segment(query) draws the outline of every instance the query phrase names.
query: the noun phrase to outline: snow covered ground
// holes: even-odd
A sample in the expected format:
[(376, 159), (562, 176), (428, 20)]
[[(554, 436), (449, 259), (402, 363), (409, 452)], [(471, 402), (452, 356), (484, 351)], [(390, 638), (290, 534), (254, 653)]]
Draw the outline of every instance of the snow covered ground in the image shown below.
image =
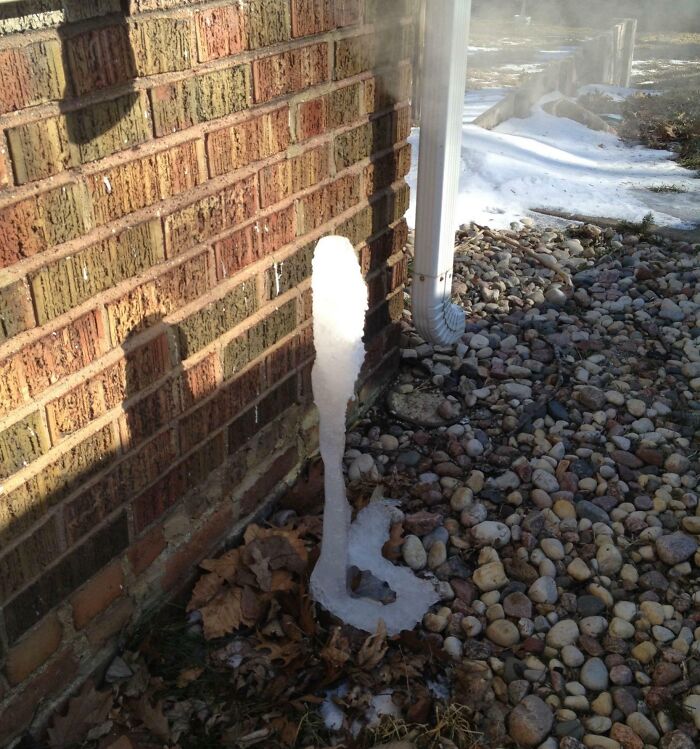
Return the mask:
[[(638, 221), (651, 210), (657, 224), (690, 229), (700, 216), (700, 180), (674, 162), (672, 153), (627, 145), (614, 135), (593, 131), (574, 121), (553, 116), (536, 107), (527, 119), (510, 119), (491, 132), (470, 124), (476, 116), (497, 101), (502, 92), (492, 89), (467, 93), (465, 97), (457, 224), (473, 221), (502, 229), (537, 209), (549, 209), (591, 216)], [(407, 219), (414, 226), (419, 144), (419, 131), (415, 128), (410, 138), (413, 148), (413, 166), (408, 177), (412, 197)], [(685, 192), (654, 193), (648, 188), (673, 185)], [(615, 88), (612, 93), (625, 93)]]

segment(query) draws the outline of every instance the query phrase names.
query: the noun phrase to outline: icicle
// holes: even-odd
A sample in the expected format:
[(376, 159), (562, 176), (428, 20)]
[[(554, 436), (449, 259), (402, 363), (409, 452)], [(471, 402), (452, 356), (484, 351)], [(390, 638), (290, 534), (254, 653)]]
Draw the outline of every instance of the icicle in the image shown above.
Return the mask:
[[(342, 465), (345, 443), (345, 423), (347, 403), (351, 398), (365, 355), (362, 339), (368, 302), (368, 293), (353, 247), (347, 239), (340, 237), (325, 237), (317, 244), (312, 265), (313, 318), (316, 358), (312, 373), (313, 394), (320, 413), (320, 449), (325, 469), (325, 502), (322, 547), (320, 557), (311, 577), (311, 592), (318, 602), (343, 621), (365, 631), (374, 632), (382, 619), (390, 635), (412, 628), (438, 598), (431, 584), (416, 577), (411, 570), (394, 565), (382, 556), (381, 549), (388, 537), (394, 503), (382, 500), (372, 502), (358, 514), (356, 521), (351, 526), (351, 511), (346, 496)], [(387, 582), (396, 595), (396, 601), (386, 605), (374, 600), (353, 596), (347, 587), (347, 571), (351, 564)]]

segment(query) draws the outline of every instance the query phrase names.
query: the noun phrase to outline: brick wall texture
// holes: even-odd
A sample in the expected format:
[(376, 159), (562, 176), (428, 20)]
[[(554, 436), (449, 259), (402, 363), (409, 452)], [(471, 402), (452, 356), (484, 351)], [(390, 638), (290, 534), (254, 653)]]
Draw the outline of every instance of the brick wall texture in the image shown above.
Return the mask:
[(120, 633), (157, 602), (178, 589), (199, 560), (227, 540), (296, 470), (315, 445), (309, 374), (313, 355), (310, 313), (310, 266), (314, 244), (323, 234), (341, 233), (355, 244), (371, 289), (363, 393), (368, 393), (396, 357), (398, 319), (402, 314), (408, 189), (412, 26), (412, 0), (28, 0), (0, 5), (0, 746), (21, 735), (106, 657)]

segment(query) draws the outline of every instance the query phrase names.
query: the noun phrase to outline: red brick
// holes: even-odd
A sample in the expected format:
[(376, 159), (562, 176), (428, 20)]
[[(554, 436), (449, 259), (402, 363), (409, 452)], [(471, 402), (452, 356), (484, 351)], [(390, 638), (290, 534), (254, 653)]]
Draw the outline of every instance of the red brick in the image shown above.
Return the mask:
[(188, 542), (167, 560), (164, 576), (161, 580), (161, 586), (164, 591), (170, 591), (185, 580), (194, 576), (197, 563), (216, 550), (218, 546), (226, 537), (234, 520), (234, 515), (231, 506), (222, 508), (209, 518), (200, 529), (196, 531)]
[(296, 235), (296, 214), (294, 206), (290, 205), (286, 208), (271, 214), (235, 232), (215, 244), (217, 279), (222, 280), (273, 252), (279, 250), (293, 241)]
[(134, 604), (129, 598), (121, 598), (115, 603), (103, 614), (98, 616), (88, 627), (86, 631), (88, 641), (94, 648), (101, 647), (118, 634), (127, 626), (134, 612)]
[(81, 95), (129, 81), (136, 77), (136, 72), (133, 53), (129, 38), (128, 28), (123, 24), (99, 29), (92, 29), (63, 40), (64, 52), (70, 72), (75, 95)]
[(31, 296), (25, 278), (0, 285), (0, 345), (6, 340), (35, 326), (35, 319)]
[(9, 746), (10, 740), (27, 728), (39, 705), (48, 697), (63, 691), (76, 675), (78, 671), (78, 661), (72, 650), (64, 650), (49, 663), (47, 668), (26, 684), (24, 690), (4, 705), (0, 717), (0, 745)]
[(257, 60), (253, 64), (253, 74), (255, 98), (256, 103), (266, 102), (284, 95), (296, 92), (329, 80), (328, 43), (321, 43), (284, 52)]
[(146, 571), (162, 552), (165, 548), (166, 544), (164, 539), (162, 527), (156, 526), (150, 530), (146, 532), (143, 536), (132, 543), (127, 552), (128, 557), (132, 572), (135, 576), (139, 576)]
[(288, 148), (290, 138), (289, 133), (289, 107), (283, 106), (271, 112), (256, 116), (229, 127), (215, 131), (207, 135), (207, 150), (210, 173), (212, 177), (221, 175), (282, 152)]
[(57, 39), (10, 48), (0, 51), (0, 113), (9, 112), (62, 97), (66, 89), (66, 83), (61, 56), (61, 44)]
[(10, 684), (14, 686), (20, 684), (49, 659), (61, 644), (63, 632), (62, 626), (56, 614), (52, 612), (8, 651), (5, 666), (5, 673)]
[(247, 32), (246, 27), (246, 17), (240, 6), (231, 4), (223, 6), (199, 11), (195, 17), (198, 52), (200, 63), (236, 54), (246, 49)]
[(189, 409), (214, 392), (218, 386), (219, 360), (217, 352), (212, 352), (195, 364), (185, 369), (182, 374), (182, 388), (183, 410)]
[(411, 144), (407, 144), (397, 150), (375, 160), (364, 169), (364, 177), (365, 195), (367, 197), (388, 187), (396, 181), (405, 177), (411, 169)]
[(327, 145), (323, 145), (309, 150), (262, 169), (259, 178), (261, 196), (260, 200), (262, 209), (268, 207), (308, 188), (326, 179), (329, 175), (329, 162)]
[(299, 462), (298, 448), (294, 445), (281, 455), (276, 457), (273, 462), (252, 487), (242, 496), (240, 504), (242, 516), (247, 516), (256, 510), (269, 496), (276, 487)]
[(119, 426), (122, 444), (125, 450), (131, 449), (152, 435), (178, 416), (182, 410), (179, 380), (168, 380), (154, 391), (134, 402), (130, 402), (125, 413), (119, 420)]
[(292, 0), (292, 24), (293, 36), (298, 37), (321, 33), (340, 27), (357, 23), (360, 19), (360, 0)]
[(124, 579), (120, 561), (115, 561), (103, 569), (70, 598), (70, 602), (72, 607), (74, 624), (77, 629), (82, 629), (93, 619), (104, 610), (116, 599), (122, 595), (124, 588)]

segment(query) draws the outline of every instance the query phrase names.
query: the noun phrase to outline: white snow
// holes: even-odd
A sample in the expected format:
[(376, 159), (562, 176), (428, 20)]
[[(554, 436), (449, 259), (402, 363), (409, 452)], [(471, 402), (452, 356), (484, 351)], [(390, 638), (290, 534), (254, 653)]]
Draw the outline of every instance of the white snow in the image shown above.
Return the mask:
[[(470, 124), (479, 106), (478, 91), (465, 95), (464, 117), (457, 219), (457, 225), (471, 221), (501, 229), (530, 214), (533, 209), (549, 209), (585, 215), (638, 221), (651, 210), (657, 224), (683, 228), (690, 227), (700, 214), (700, 180), (695, 179), (694, 174), (676, 164), (672, 153), (625, 144), (615, 135), (593, 131), (574, 121), (549, 115), (537, 105), (527, 119), (510, 119), (491, 132)], [(419, 130), (413, 129), (410, 139), (413, 147), (413, 165), (407, 179), (411, 187), (411, 204), (407, 217), (410, 226), (414, 226), (419, 144)], [(673, 184), (686, 191), (681, 194), (660, 195), (650, 191), (649, 187)], [(587, 88), (623, 98), (630, 90), (597, 86)]]

